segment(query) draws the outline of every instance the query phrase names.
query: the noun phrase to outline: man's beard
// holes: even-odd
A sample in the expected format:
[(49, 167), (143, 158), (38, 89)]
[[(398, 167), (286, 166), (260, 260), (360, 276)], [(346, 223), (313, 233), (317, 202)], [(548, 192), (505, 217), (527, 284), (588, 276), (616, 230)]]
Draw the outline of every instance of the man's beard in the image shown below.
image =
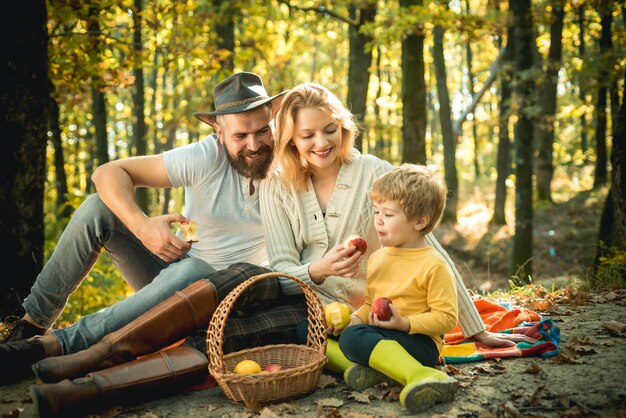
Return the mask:
[[(231, 164), (240, 175), (252, 179), (264, 179), (269, 171), (273, 158), (273, 149), (267, 145), (261, 145), (257, 151), (251, 151), (247, 149), (242, 150), (234, 157), (228, 152), (226, 153)], [(254, 160), (250, 163), (247, 162), (246, 157), (250, 157), (252, 156), (259, 156), (260, 158)]]

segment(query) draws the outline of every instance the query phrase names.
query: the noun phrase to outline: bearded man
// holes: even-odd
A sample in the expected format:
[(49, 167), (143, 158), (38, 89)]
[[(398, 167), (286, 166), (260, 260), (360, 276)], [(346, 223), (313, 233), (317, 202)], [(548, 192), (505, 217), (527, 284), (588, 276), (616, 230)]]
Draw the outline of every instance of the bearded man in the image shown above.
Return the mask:
[[(215, 111), (195, 114), (196, 118), (214, 127), (215, 133), (198, 142), (176, 148), (159, 155), (132, 157), (110, 162), (98, 167), (92, 177), (97, 190), (76, 211), (24, 302), (25, 315), (0, 347), (0, 358), (5, 368), (0, 384), (12, 383), (32, 372), (47, 385), (33, 385), (33, 398), (41, 416), (98, 407), (108, 402), (137, 399), (147, 388), (172, 391), (207, 378), (206, 327), (219, 302), (239, 284), (251, 277), (268, 272), (264, 236), (259, 207), (258, 184), (269, 173), (273, 158), (273, 133), (270, 123), (286, 91), (274, 96), (268, 95), (259, 75), (243, 71), (225, 79), (214, 88)], [(238, 300), (237, 317), (228, 320), (225, 331), (224, 352), (276, 342), (296, 341), (295, 324), (307, 316), (305, 299), (284, 296), (276, 279), (257, 281)], [(86, 316), (67, 328), (51, 329), (71, 294), (88, 274), (103, 249), (107, 252), (135, 294), (103, 310)], [(142, 211), (135, 198), (135, 187), (171, 188), (185, 187), (184, 213), (149, 216)], [(197, 222), (198, 241), (191, 244), (172, 232), (172, 224), (191, 219)], [(186, 338), (184, 345), (152, 354)]]

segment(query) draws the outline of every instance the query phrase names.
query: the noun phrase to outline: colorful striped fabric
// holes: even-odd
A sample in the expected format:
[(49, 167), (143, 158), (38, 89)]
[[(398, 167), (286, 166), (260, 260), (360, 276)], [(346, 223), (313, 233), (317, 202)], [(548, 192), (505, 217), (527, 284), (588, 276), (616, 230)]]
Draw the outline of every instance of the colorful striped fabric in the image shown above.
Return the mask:
[(441, 355), (442, 363), (453, 364), (475, 362), (493, 358), (528, 357), (537, 357), (548, 358), (559, 353), (558, 345), (560, 338), (560, 329), (551, 319), (542, 319), (540, 315), (524, 308), (508, 309), (501, 305), (484, 299), (479, 299), (474, 302), (485, 324), (488, 331), (512, 334), (524, 334), (538, 341), (534, 343), (521, 342), (511, 347), (489, 347), (470, 339), (464, 339), (458, 327), (445, 335), (445, 343)]

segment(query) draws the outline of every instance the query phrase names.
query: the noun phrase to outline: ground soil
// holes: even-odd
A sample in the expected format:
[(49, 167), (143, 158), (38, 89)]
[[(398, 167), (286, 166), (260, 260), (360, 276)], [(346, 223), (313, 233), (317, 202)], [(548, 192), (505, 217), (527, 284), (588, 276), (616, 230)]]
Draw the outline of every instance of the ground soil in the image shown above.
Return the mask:
[[(554, 306), (542, 316), (552, 318), (561, 328), (561, 354), (550, 359), (530, 358), (503, 359), (453, 366), (449, 365), (444, 369), (460, 381), (460, 388), (452, 402), (437, 405), (417, 416), (459, 417), (626, 417), (626, 291), (611, 291), (600, 293), (582, 293), (574, 299)], [(122, 408), (114, 408), (96, 415), (102, 417), (181, 417), (262, 417), (267, 418), (279, 416), (310, 417), (398, 417), (411, 415), (399, 404), (397, 398), (399, 387), (378, 386), (361, 393), (352, 391), (336, 376), (325, 373), (320, 381), (320, 387), (311, 395), (285, 403), (265, 405), (254, 411), (232, 403), (224, 395), (218, 386), (198, 391), (190, 391)], [(16, 384), (0, 388), (0, 414), (4, 417), (36, 417), (28, 387), (36, 383), (33, 379), (26, 379)]]
[[(550, 289), (572, 285), (575, 289), (566, 297), (544, 305), (534, 297), (532, 306), (544, 317), (554, 320), (561, 329), (560, 355), (550, 359), (528, 358), (493, 360), (445, 368), (446, 372), (460, 380), (460, 387), (452, 402), (437, 405), (417, 416), (433, 417), (626, 417), (626, 290), (609, 290), (583, 291), (586, 272), (593, 256), (603, 198), (603, 194), (584, 192), (559, 203), (535, 211), (534, 268), (533, 281)], [(268, 418), (279, 416), (310, 417), (400, 417), (409, 415), (397, 400), (399, 387), (376, 387), (361, 393), (351, 391), (336, 375), (324, 374), (316, 391), (308, 396), (285, 403), (268, 405), (254, 410), (231, 403), (218, 387), (186, 392), (100, 413), (100, 417), (258, 417)], [(435, 233), (456, 261), (470, 289), (478, 296), (487, 297), (488, 292), (498, 289), (508, 290), (509, 267), (512, 227), (489, 225), (490, 213), (484, 205), (467, 205), (460, 210), (459, 222), (454, 225), (441, 225)], [(0, 387), (0, 413), (2, 417), (36, 417), (28, 389), (35, 379), (26, 379), (13, 385)], [(512, 301), (524, 303), (532, 301), (511, 292)]]

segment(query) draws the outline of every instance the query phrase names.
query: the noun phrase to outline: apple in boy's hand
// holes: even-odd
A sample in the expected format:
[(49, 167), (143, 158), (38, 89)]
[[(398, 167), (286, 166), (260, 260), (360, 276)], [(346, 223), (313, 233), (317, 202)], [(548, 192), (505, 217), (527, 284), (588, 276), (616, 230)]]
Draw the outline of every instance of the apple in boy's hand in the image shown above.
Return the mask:
[(197, 233), (197, 225), (196, 221), (192, 220), (188, 220), (179, 222), (179, 227), (182, 232), (181, 239), (183, 241), (190, 242), (188, 243), (198, 242), (199, 239)]
[(328, 326), (340, 330), (344, 329), (350, 322), (350, 316), (351, 312), (349, 307), (345, 304), (340, 302), (334, 302), (327, 304), (324, 308), (325, 319)]
[(365, 239), (364, 239), (358, 235), (350, 235), (343, 244), (343, 248), (347, 248), (353, 246), (357, 248), (346, 256), (350, 257), (355, 254), (356, 250), (363, 254), (367, 251), (367, 244)]
[(371, 308), (371, 313), (377, 316), (379, 320), (383, 321), (387, 321), (391, 318), (392, 314), (391, 310), (389, 306), (391, 302), (390, 298), (383, 297), (379, 297), (372, 303)]

